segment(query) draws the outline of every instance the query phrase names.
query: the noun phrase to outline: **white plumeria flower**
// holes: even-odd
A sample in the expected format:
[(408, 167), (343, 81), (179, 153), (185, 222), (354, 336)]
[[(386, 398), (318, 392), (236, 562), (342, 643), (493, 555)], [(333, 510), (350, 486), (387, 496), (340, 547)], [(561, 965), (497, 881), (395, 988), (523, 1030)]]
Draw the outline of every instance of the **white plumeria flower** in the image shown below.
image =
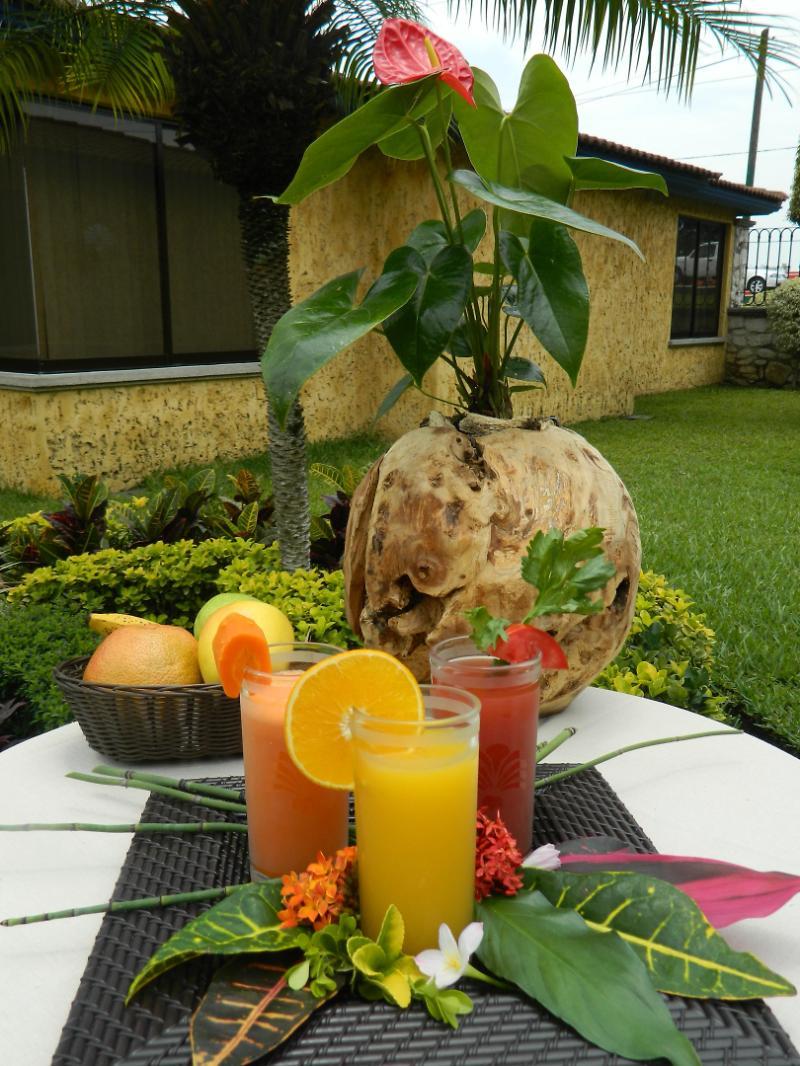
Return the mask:
[(456, 983), (463, 975), (468, 965), (470, 957), (477, 949), (483, 937), (483, 922), (472, 922), (461, 932), (457, 943), (448, 925), (441, 923), (439, 930), (439, 949), (427, 949), (417, 955), (414, 960), (422, 973), (433, 979), (437, 988), (444, 988)]
[(556, 870), (560, 868), (561, 864), (559, 850), (552, 844), (547, 844), (537, 848), (528, 855), (523, 861), (522, 866), (528, 868), (537, 868), (545, 870)]

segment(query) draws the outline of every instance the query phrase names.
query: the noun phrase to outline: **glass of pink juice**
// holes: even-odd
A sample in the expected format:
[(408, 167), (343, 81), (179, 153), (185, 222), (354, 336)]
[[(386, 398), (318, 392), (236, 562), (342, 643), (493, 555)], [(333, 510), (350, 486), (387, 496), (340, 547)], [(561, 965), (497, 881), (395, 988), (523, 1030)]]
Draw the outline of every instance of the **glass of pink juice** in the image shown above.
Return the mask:
[(440, 642), (430, 652), (432, 682), (462, 688), (474, 694), (481, 702), (478, 803), (491, 818), (500, 815), (524, 855), (530, 851), (532, 843), (535, 771), (539, 699), (540, 657), (517, 663), (504, 663), (483, 652), (467, 637), (456, 637)]
[(249, 847), (252, 879), (259, 880), (305, 869), (321, 850), (327, 857), (348, 844), (348, 792), (317, 786), (294, 765), (286, 749), (284, 737), (284, 714), (290, 691), (301, 673), (327, 656), (340, 653), (343, 649), (330, 645), (307, 643), (271, 645), (270, 650), (273, 672), (265, 673), (249, 670), (245, 672), (240, 696)]

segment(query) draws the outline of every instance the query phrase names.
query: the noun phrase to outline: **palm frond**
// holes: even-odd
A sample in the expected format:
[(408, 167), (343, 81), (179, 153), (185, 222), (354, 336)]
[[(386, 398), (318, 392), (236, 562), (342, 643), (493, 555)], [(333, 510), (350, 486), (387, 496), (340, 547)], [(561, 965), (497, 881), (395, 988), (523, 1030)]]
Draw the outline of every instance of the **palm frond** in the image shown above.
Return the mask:
[(79, 33), (65, 70), (65, 86), (69, 91), (89, 99), (94, 106), (102, 102), (115, 112), (151, 113), (163, 108), (172, 97), (172, 82), (163, 59), (162, 51), (164, 28), (149, 17), (131, 17), (105, 5), (84, 8)]
[(537, 34), (539, 23), (533, 19), (543, 17), (543, 47), (571, 59), (580, 51), (587, 51), (605, 68), (627, 64), (629, 74), (636, 68), (663, 87), (688, 96), (693, 85), (702, 36), (710, 37), (721, 49), (730, 48), (757, 66), (761, 30), (768, 28), (772, 31), (767, 58), (767, 79), (773, 84), (782, 84), (780, 67), (797, 66), (800, 50), (788, 35), (797, 25), (790, 17), (743, 11), (740, 0), (449, 0), (448, 6), (452, 15), (475, 13), (510, 39), (520, 38), (526, 47)]
[(7, 18), (5, 4), (0, 9), (0, 154), (6, 154), (16, 141), (19, 130), (24, 130), (26, 122), (25, 104), (36, 96), (40, 87), (58, 80), (62, 70), (62, 60), (58, 51), (53, 49), (46, 38), (29, 31), (26, 27)]

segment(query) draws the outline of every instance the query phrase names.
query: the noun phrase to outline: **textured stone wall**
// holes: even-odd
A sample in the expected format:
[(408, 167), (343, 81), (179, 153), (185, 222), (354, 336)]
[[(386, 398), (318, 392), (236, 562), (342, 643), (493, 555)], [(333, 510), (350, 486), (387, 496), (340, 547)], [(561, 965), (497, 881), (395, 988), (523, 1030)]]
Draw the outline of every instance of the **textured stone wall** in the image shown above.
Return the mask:
[(758, 308), (747, 310), (729, 310), (726, 350), (726, 369), (725, 380), (731, 384), (755, 387), (790, 388), (800, 388), (800, 359), (779, 351), (774, 342), (767, 317), (766, 309)]
[[(730, 214), (680, 199), (666, 199), (655, 193), (632, 191), (619, 193), (585, 192), (576, 196), (575, 208), (634, 239), (645, 254), (645, 263), (620, 243), (577, 233), (593, 302), (588, 345), (577, 389), (531, 337), (517, 348), (541, 364), (548, 389), (517, 395), (515, 407), (519, 415), (553, 414), (566, 423), (632, 412), (635, 395), (721, 382), (724, 371), (723, 345), (669, 345), (677, 224), (679, 213), (730, 222)], [(0, 389), (0, 484), (46, 492), (57, 487), (55, 474), (98, 471), (117, 488), (135, 485), (147, 472), (172, 465), (207, 462), (218, 456), (246, 455), (263, 450), (267, 439), (264, 395), (260, 377), (28, 392)], [(366, 154), (343, 180), (309, 198), (292, 211), (290, 269), (294, 298), (302, 299), (336, 275), (364, 267), (363, 290), (377, 275), (387, 254), (423, 219), (438, 216), (425, 165), (393, 162), (376, 151)], [(404, 372), (383, 338), (372, 334), (336, 358), (309, 382), (303, 393), (309, 438), (338, 437), (371, 427), (380, 402)], [(379, 424), (377, 429), (391, 439), (416, 425), (433, 406), (452, 410), (430, 397), (453, 400), (453, 384), (447, 367), (434, 367), (425, 381), (427, 396), (411, 389)], [(728, 256), (723, 292), (727, 291), (730, 264)]]

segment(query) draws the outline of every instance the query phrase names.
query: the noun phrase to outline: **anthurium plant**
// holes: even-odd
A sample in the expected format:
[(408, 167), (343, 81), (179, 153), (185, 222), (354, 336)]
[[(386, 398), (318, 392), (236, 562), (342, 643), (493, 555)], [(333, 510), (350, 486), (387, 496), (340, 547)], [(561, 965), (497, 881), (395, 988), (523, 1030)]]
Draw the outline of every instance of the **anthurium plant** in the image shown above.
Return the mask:
[(665, 1059), (675, 1066), (700, 1066), (694, 1046), (676, 1027), (660, 992), (688, 997), (739, 1000), (794, 994), (794, 987), (752, 955), (732, 949), (710, 923), (708, 914), (715, 907), (726, 922), (769, 914), (800, 890), (799, 878), (694, 858), (636, 854), (612, 838), (591, 838), (539, 847), (524, 860), (503, 822), (478, 811), (475, 866), (475, 920), (459, 932), (441, 924), (437, 943), (411, 957), (403, 951), (405, 924), (398, 909), (390, 904), (375, 940), (364, 934), (358, 926), (357, 847), (350, 846), (328, 860), (322, 855), (303, 872), (241, 887), (182, 928), (157, 950), (129, 988), (129, 1001), (153, 979), (178, 964), (206, 955), (233, 956), (218, 971), (192, 1019), (193, 1062), (245, 1063), (272, 1051), (330, 999), (347, 989), (365, 999), (407, 1009), (415, 1002), (438, 1021), (454, 1028), (474, 1009), (471, 997), (454, 985), (463, 980), (526, 994), (598, 1047), (633, 1060)]
[[(575, 384), (586, 347), (589, 319), (589, 292), (573, 230), (620, 242), (641, 256), (634, 241), (573, 209), (572, 201), (577, 190), (648, 189), (667, 194), (662, 177), (600, 159), (579, 157), (577, 108), (567, 80), (551, 58), (537, 54), (525, 65), (515, 106), (504, 112), (497, 88), (487, 72), (471, 67), (457, 49), (418, 23), (397, 19), (385, 21), (374, 51), (374, 74), (388, 87), (322, 134), (307, 150), (292, 182), (277, 201), (292, 206), (347, 174), (362, 154), (373, 147), (392, 159), (427, 162), (440, 217), (419, 222), (402, 246), (389, 251), (382, 270), (359, 299), (363, 271), (355, 270), (336, 277), (284, 315), (276, 324), (262, 360), (262, 371), (278, 418), (283, 421), (304, 382), (342, 350), (375, 329), (387, 338), (404, 372), (382, 403), (378, 415), (384, 414), (411, 385), (424, 391), (424, 376), (440, 358), (452, 369), (459, 409), (500, 417), (511, 416), (513, 394), (545, 385), (542, 368), (515, 352), (518, 339), (529, 330)], [(472, 169), (453, 165), (454, 123)], [(480, 206), (465, 210), (465, 193)]]

